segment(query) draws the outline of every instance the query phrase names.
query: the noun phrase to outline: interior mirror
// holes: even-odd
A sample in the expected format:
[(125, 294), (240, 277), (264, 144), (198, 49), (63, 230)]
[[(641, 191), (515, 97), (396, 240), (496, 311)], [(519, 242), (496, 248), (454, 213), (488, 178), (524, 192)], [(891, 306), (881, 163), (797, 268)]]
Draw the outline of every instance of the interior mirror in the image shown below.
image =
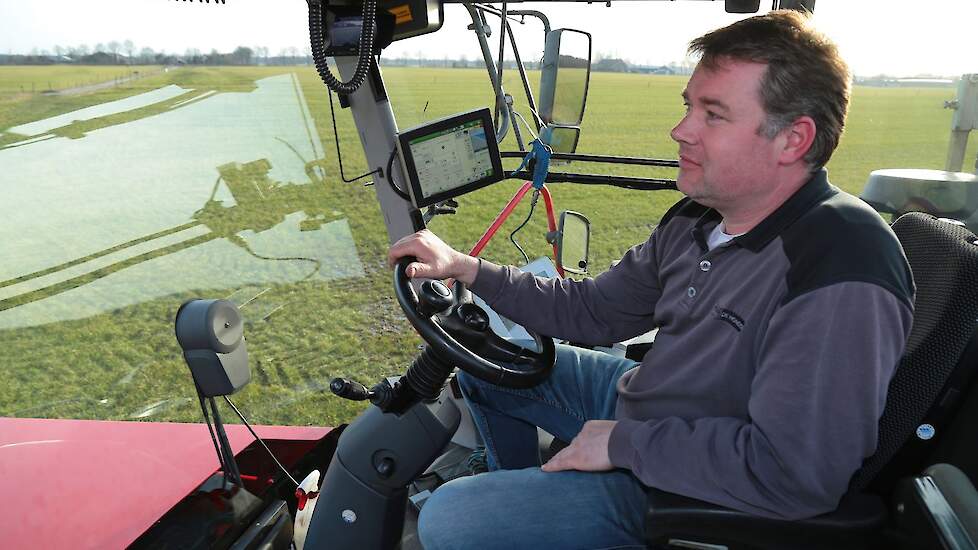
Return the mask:
[(562, 211), (560, 218), (556, 242), (557, 252), (557, 263), (567, 272), (578, 274), (586, 274), (588, 269), (588, 260), (590, 225), (589, 220), (582, 214), (571, 211)]
[(776, 9), (788, 9), (813, 13), (814, 11), (815, 0), (780, 0)]
[(544, 123), (555, 123), (560, 125), (577, 126), (582, 122), (585, 107), (590, 73), (591, 57), (591, 37), (588, 33), (571, 29), (556, 29), (547, 33), (541, 72), (539, 114)]
[[(564, 126), (549, 124), (542, 129), (540, 136), (543, 142), (551, 146), (554, 153), (571, 153), (575, 152), (580, 136), (580, 128), (576, 126)], [(550, 161), (554, 163), (559, 161)]]
[[(753, 14), (758, 12), (760, 8), (760, 0), (724, 0), (726, 13), (741, 14)], [(775, 0), (773, 9), (787, 9), (812, 13), (814, 12), (815, 0)]]
[(742, 14), (752, 14), (758, 12), (760, 5), (760, 0), (725, 0), (725, 10), (727, 13)]

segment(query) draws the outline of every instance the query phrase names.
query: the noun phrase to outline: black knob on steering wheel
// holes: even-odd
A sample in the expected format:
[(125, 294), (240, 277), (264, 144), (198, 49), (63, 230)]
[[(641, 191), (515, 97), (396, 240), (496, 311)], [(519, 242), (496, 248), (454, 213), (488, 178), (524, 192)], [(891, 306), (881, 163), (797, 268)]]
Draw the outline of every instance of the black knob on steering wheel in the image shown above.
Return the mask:
[(421, 314), (427, 317), (443, 311), (452, 306), (454, 301), (452, 291), (440, 281), (432, 280), (427, 280), (420, 285), (419, 294), (419, 310)]
[(552, 339), (527, 330), (535, 340), (537, 350), (528, 349), (506, 340), (495, 334), (482, 319), (488, 316), (473, 303), (456, 304), (443, 315), (425, 314), (431, 309), (422, 307), (405, 271), (408, 265), (416, 260), (412, 257), (403, 257), (396, 265), (394, 271), (394, 283), (395, 295), (406, 317), (426, 342), (434, 353), (444, 361), (480, 379), (500, 386), (514, 388), (526, 388), (534, 386), (545, 380), (552, 370), (555, 360), (555, 347)]

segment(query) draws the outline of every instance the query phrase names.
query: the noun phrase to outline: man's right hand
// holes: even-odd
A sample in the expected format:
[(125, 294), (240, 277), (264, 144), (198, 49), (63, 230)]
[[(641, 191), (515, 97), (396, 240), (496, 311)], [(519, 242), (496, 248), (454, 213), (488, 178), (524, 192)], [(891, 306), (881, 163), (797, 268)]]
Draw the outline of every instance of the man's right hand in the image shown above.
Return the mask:
[(453, 278), (467, 285), (472, 284), (478, 273), (479, 263), (478, 259), (456, 251), (431, 232), (426, 229), (400, 239), (392, 246), (388, 255), (388, 263), (391, 267), (401, 258), (405, 256), (414, 256), (417, 261), (413, 262), (407, 266), (406, 273), (409, 277), (416, 278), (444, 279)]

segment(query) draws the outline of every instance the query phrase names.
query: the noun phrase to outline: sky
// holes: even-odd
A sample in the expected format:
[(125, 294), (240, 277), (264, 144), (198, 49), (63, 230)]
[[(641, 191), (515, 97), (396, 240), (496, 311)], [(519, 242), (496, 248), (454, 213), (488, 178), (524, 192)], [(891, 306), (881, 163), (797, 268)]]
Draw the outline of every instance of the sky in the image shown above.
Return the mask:
[[(137, 51), (144, 47), (180, 54), (191, 48), (229, 52), (238, 46), (267, 47), (271, 56), (293, 47), (302, 52), (308, 45), (306, 0), (227, 0), (223, 5), (173, 0), (0, 0), (0, 53), (28, 53), (33, 49), (52, 51), (57, 46), (133, 41)], [(899, 76), (926, 74), (950, 76), (978, 72), (978, 0), (816, 0), (815, 24), (837, 43), (856, 75), (868, 76), (884, 73)], [(722, 1), (645, 2), (624, 0), (606, 4), (526, 2), (509, 4), (509, 9), (536, 9), (547, 12), (552, 28), (577, 28), (592, 33), (595, 55), (622, 58), (634, 64), (658, 65), (683, 61), (688, 40), (743, 16), (725, 14)], [(445, 26), (438, 32), (392, 44), (383, 54), (389, 57), (457, 58), (463, 55), (470, 59), (482, 57), (473, 33), (465, 28), (471, 22), (463, 6), (451, 4), (445, 6)], [(544, 44), (541, 23), (528, 19), (525, 25), (514, 24), (524, 60), (539, 59)], [(498, 33), (489, 39), (494, 57), (498, 50)]]

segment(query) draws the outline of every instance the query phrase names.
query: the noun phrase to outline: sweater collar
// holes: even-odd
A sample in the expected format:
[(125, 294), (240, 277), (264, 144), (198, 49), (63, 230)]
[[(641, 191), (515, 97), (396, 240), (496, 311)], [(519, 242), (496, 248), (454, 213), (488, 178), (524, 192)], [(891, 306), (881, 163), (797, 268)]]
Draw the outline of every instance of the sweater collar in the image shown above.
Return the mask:
[[(734, 239), (732, 242), (757, 253), (803, 215), (830, 196), (838, 192), (828, 181), (826, 168), (821, 168), (801, 187), (778, 208), (748, 232)], [(719, 223), (721, 216), (716, 210), (710, 208), (705, 211), (696, 222), (693, 231), (693, 238), (705, 248), (705, 235), (712, 227), (712, 223)]]

